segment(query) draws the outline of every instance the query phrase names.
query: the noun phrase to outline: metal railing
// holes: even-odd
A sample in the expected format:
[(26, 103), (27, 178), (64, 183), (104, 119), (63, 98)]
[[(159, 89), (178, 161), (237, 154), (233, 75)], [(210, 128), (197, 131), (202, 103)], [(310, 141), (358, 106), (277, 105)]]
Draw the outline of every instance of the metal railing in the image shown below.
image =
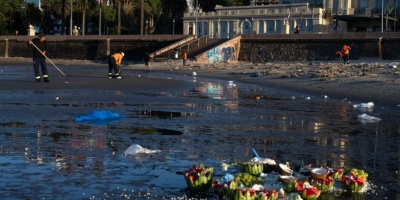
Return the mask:
[(197, 36), (192, 35), (194, 36), (189, 36), (186, 38), (170, 45), (154, 52), (150, 54), (150, 57), (154, 57), (158, 55), (160, 55), (166, 52), (168, 52), (172, 50), (176, 49), (177, 46), (187, 43), (197, 38), (195, 37)]

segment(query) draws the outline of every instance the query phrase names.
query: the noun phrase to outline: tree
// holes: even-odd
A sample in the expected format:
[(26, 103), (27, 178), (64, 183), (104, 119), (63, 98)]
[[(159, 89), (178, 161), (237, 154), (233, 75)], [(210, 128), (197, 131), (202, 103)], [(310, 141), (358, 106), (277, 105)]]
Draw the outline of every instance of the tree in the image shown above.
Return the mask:
[(89, 10), (94, 9), (97, 3), (96, 0), (76, 0), (75, 8), (76, 11), (80, 11), (82, 15), (82, 25), (81, 23), (82, 29), (82, 35), (85, 35), (86, 29), (86, 11)]
[[(65, 9), (66, 9), (67, 5), (65, 4), (67, 4), (66, 0), (41, 0), (41, 4), (43, 11), (49, 13), (50, 17), (55, 19), (56, 20), (62, 19), (61, 20), (61, 28), (64, 27), (65, 27), (65, 22), (67, 15), (68, 17), (70, 13), (69, 12), (67, 13)], [(61, 29), (61, 33), (64, 34), (64, 33)], [(54, 29), (53, 26), (52, 29)]]
[(14, 34), (16, 30), (21, 30), (19, 29), (23, 28), (21, 22), (19, 18), (20, 14), (22, 11), (22, 6), (24, 2), (24, 0), (3, 0), (1, 1), (0, 12), (0, 35)]
[(117, 10), (117, 34), (120, 35), (122, 26), (121, 25), (122, 18), (122, 14), (128, 15), (133, 13), (135, 6), (134, 1), (132, 0), (113, 0), (111, 1), (110, 2), (110, 7), (112, 8), (116, 8)]
[(155, 32), (161, 34), (171, 34), (172, 32), (172, 28), (173, 24), (172, 22), (175, 18), (175, 21), (177, 25), (177, 27), (183, 27), (183, 22), (182, 20), (184, 12), (187, 10), (187, 4), (186, 0), (163, 0), (162, 3), (162, 13), (159, 20), (157, 21), (157, 25), (155, 31)]
[(43, 14), (39, 8), (33, 3), (27, 3), (24, 10), (23, 11), (21, 16), (23, 23), (24, 27), (29, 27), (27, 26), (32, 25), (36, 26), (41, 25), (43, 18)]

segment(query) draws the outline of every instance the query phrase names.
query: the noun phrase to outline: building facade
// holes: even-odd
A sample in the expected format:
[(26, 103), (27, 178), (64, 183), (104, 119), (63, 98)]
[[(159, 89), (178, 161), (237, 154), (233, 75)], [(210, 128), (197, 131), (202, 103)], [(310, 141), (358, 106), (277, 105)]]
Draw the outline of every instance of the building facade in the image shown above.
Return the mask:
[[(198, 7), (190, 6), (183, 18), (183, 33), (200, 37), (207, 35), (211, 38), (230, 38), (237, 34), (288, 34), (297, 33), (301, 34), (318, 33), (334, 33), (357, 32), (387, 32), (397, 31), (397, 12), (400, 7), (400, 0), (390, 0), (386, 1), (380, 0), (313, 0), (312, 4), (303, 2), (305, 0), (288, 0), (288, 2), (280, 3), (270, 0), (254, 0), (252, 6), (240, 6), (228, 7), (216, 6), (215, 12), (203, 12)], [(195, 0), (188, 0), (189, 6)]]
[(322, 31), (325, 21), (322, 17), (323, 15), (323, 9), (319, 8), (310, 8), (309, 3), (297, 3), (293, 4), (258, 5), (250, 6), (245, 6), (227, 7), (217, 6), (214, 12), (188, 12), (184, 14), (183, 23), (183, 33), (197, 35), (199, 38), (207, 35), (212, 38), (230, 38), (238, 34), (279, 34), (302, 33), (317, 33)]

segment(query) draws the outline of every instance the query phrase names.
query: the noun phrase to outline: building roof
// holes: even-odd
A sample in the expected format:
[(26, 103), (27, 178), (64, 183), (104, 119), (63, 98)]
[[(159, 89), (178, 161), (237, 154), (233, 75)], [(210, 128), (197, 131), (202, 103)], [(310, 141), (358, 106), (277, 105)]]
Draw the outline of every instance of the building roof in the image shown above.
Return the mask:
[(275, 8), (290, 7), (294, 8), (299, 7), (308, 8), (309, 4), (307, 3), (295, 3), (291, 4), (283, 4), (265, 5), (259, 5), (241, 6), (233, 6), (225, 7), (217, 5), (215, 8), (215, 11), (226, 10), (246, 10), (255, 9), (259, 9), (266, 8), (264, 9), (271, 8)]

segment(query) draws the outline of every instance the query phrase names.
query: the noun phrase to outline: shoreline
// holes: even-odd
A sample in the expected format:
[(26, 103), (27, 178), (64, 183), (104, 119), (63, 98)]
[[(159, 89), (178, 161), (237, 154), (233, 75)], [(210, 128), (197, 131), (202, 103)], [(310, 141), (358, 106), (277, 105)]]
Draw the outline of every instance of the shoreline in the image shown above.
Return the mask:
[[(351, 60), (350, 64), (344, 65), (339, 60), (327, 61), (301, 62), (286, 62), (258, 63), (242, 62), (238, 61), (229, 63), (201, 64), (194, 62), (187, 62), (187, 66), (182, 66), (182, 59), (159, 62), (150, 61), (150, 65), (153, 71), (186, 75), (191, 76), (194, 71), (200, 77), (216, 78), (226, 80), (231, 80), (262, 85), (269, 86), (279, 89), (288, 90), (305, 93), (312, 95), (326, 95), (330, 97), (351, 99), (355, 101), (366, 102), (373, 102), (387, 105), (400, 106), (400, 71), (399, 67), (400, 61), (364, 60)], [(105, 61), (71, 60), (60, 60), (56, 59), (51, 61), (57, 65), (100, 66), (106, 66)], [(1, 66), (5, 63), (10, 65), (29, 64), (32, 62), (31, 58), (0, 58)], [(137, 62), (123, 61), (124, 66), (124, 70), (144, 70), (144, 62)], [(47, 62), (48, 68), (53, 66), (50, 62)]]
[[(307, 62), (279, 62), (260, 64), (261, 63), (235, 62), (227, 64), (222, 63), (212, 64), (199, 64), (189, 62), (188, 66), (183, 67), (181, 59), (178, 61), (171, 61), (163, 64), (155, 62), (150, 63), (153, 70), (162, 71), (170, 73), (184, 74), (190, 76), (195, 72), (200, 77), (216, 78), (226, 80), (231, 80), (273, 87), (279, 89), (294, 91), (320, 96), (325, 95), (339, 99), (350, 99), (354, 101), (367, 102), (371, 102), (394, 106), (400, 106), (400, 76), (399, 61), (355, 60), (345, 66), (338, 60), (322, 62), (321, 61)], [(139, 70), (144, 68), (142, 64), (135, 64), (128, 67)]]

